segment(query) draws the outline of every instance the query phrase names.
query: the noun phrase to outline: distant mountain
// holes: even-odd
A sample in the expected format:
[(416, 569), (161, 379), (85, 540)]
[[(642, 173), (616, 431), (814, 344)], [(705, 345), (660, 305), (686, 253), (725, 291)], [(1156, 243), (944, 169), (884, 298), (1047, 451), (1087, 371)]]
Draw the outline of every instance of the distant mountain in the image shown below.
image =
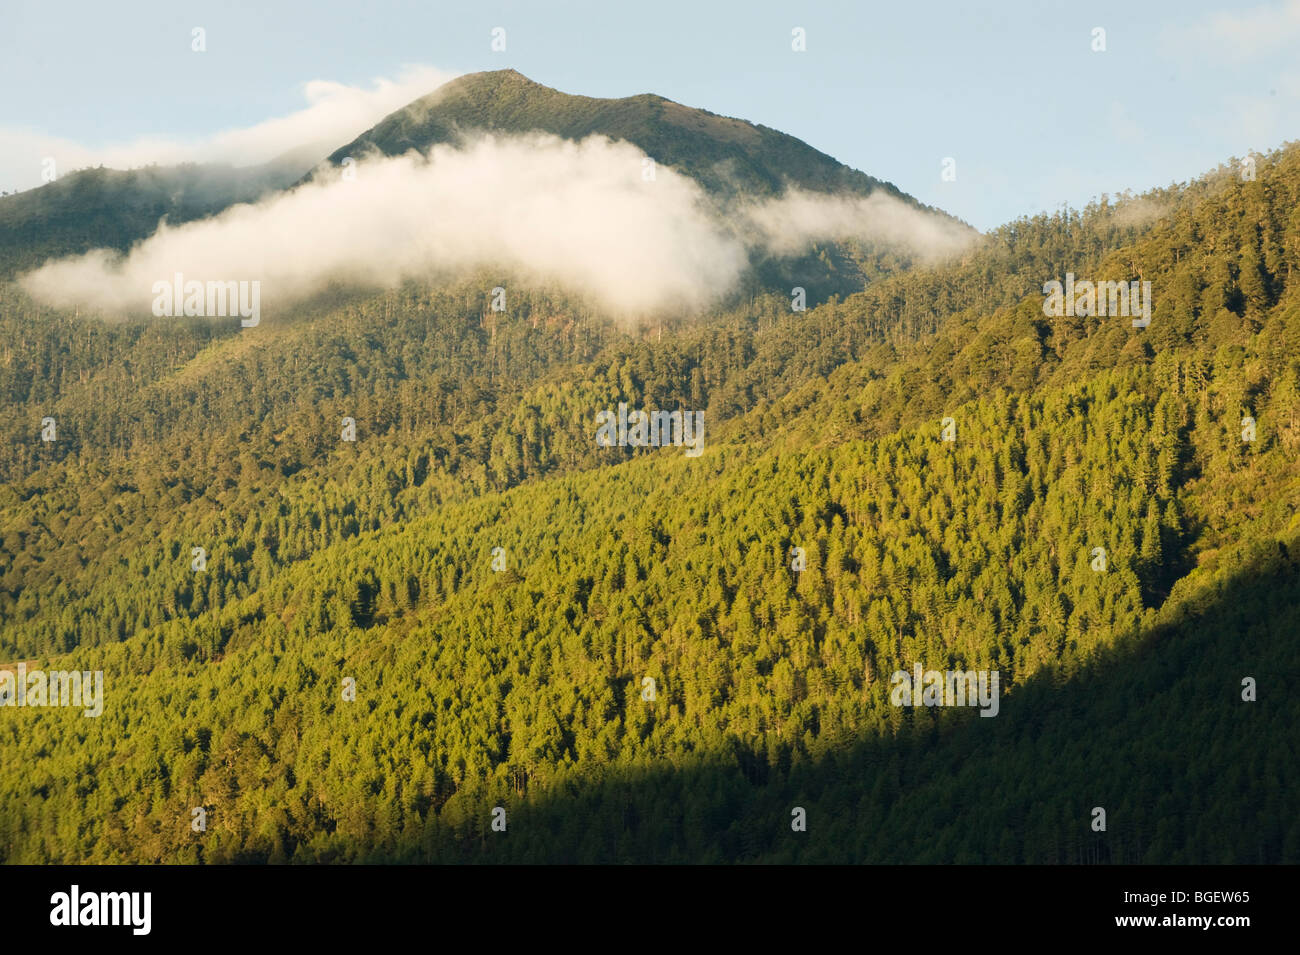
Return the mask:
[(541, 130), (574, 141), (594, 134), (633, 143), (657, 161), (691, 176), (714, 194), (779, 194), (789, 185), (825, 192), (837, 191), (866, 195), (879, 189), (919, 207), (920, 203), (891, 184), (852, 169), (794, 137), (770, 128), (683, 105), (651, 93), (610, 100), (567, 94), (534, 82), (513, 69), (470, 74), (452, 81), (384, 118), (381, 122), (329, 156), (330, 164), (376, 151), (389, 156), (455, 141), (460, 135), (476, 129), (510, 134)]
[[(539, 131), (576, 141), (595, 134), (634, 144), (657, 162), (695, 179), (711, 195), (723, 201), (739, 196), (772, 197), (794, 187), (809, 191), (864, 196), (881, 191), (911, 206), (951, 219), (944, 212), (924, 205), (892, 185), (843, 164), (794, 137), (767, 127), (689, 107), (651, 93), (610, 100), (567, 94), (535, 82), (511, 69), (465, 75), (400, 109), (328, 157), (329, 166), (375, 154), (394, 156), (414, 149), (421, 152), (480, 130), (512, 135)], [(755, 262), (744, 288), (746, 294), (798, 285), (807, 287), (815, 301), (860, 290), (866, 283), (910, 266), (910, 257), (899, 250), (829, 242), (812, 247), (804, 256)]]
[[(739, 196), (770, 197), (794, 186), (808, 191), (863, 196), (881, 191), (915, 208), (935, 212), (890, 184), (849, 167), (794, 137), (766, 127), (692, 108), (650, 93), (614, 100), (564, 94), (507, 69), (462, 76), (395, 112), (351, 142), (328, 154), (331, 144), (307, 144), (271, 162), (255, 167), (198, 164), (119, 171), (101, 168), (79, 171), (46, 186), (0, 199), (0, 280), (51, 258), (104, 247), (123, 251), (154, 232), (164, 216), (172, 225), (213, 215), (230, 206), (293, 186), (319, 174), (320, 157), (328, 155), (322, 166), (372, 154), (393, 155), (458, 141), (463, 135), (482, 130), (504, 133), (544, 132), (574, 140), (597, 134), (634, 144), (657, 161), (695, 179), (711, 195), (723, 201)], [(806, 285), (814, 302), (860, 290), (866, 283), (912, 264), (904, 252), (849, 243), (822, 243), (796, 258), (757, 262), (742, 291), (747, 294)]]
[(0, 278), (9, 278), (52, 257), (80, 253), (100, 247), (125, 251), (133, 243), (153, 233), (164, 216), (172, 224), (204, 218), (237, 203), (253, 201), (263, 195), (289, 187), (329, 149), (318, 145), (294, 150), (264, 164), (246, 167), (192, 163), (170, 166), (152, 166), (126, 171), (100, 167), (72, 172), (44, 186), (0, 198)]

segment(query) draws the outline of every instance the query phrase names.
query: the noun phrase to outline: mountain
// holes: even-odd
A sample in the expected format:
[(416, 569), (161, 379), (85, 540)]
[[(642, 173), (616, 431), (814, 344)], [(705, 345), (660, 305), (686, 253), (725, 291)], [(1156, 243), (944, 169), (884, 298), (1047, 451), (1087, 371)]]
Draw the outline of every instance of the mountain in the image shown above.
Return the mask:
[(213, 215), (236, 203), (252, 202), (269, 193), (289, 187), (324, 154), (325, 148), (308, 146), (255, 166), (237, 167), (226, 164), (187, 163), (175, 166), (152, 166), (125, 171), (102, 168), (77, 170), (41, 187), (0, 198), (0, 279), (35, 267), (52, 257), (83, 253), (95, 247), (126, 251), (133, 243), (153, 233), (164, 218), (173, 225)]
[[(598, 99), (562, 93), (536, 83), (511, 70), (464, 75), (390, 115), (355, 140), (328, 153), (327, 165), (376, 153), (390, 155), (452, 142), (476, 130), (503, 133), (545, 132), (573, 140), (597, 134), (635, 144), (659, 162), (692, 177), (717, 201), (775, 196), (792, 187), (853, 197), (881, 193), (967, 229), (940, 211), (927, 208), (892, 185), (848, 167), (795, 138), (775, 130), (688, 107), (650, 94), (619, 99)], [(308, 171), (333, 145), (307, 144), (261, 167), (240, 167), (194, 164), (123, 171), (100, 169), (78, 171), (40, 188), (0, 198), (0, 278), (11, 277), (54, 256), (77, 254), (99, 247), (122, 251), (154, 232), (163, 218), (173, 225), (214, 215), (234, 204), (253, 201), (321, 174)], [(746, 296), (797, 285), (808, 288), (811, 302), (851, 293), (869, 281), (911, 266), (911, 256), (903, 249), (845, 241), (817, 243), (796, 256), (755, 260), (739, 294)]]
[[(0, 296), (0, 572), (0, 664), (104, 672), (104, 715), (12, 707), (0, 722), (0, 862), (154, 862), (381, 861), (1267, 863), (1300, 861), (1297, 608), (1300, 604), (1300, 279), (1300, 145), (1260, 157), (1251, 182), (1222, 167), (1188, 184), (1010, 223), (982, 238), (965, 260), (890, 274), (849, 296), (797, 313), (776, 293), (644, 334), (612, 324), (559, 289), (518, 288), (506, 313), (489, 309), (482, 279), (314, 301), (294, 320), (255, 330), (151, 318), (109, 326), (34, 305), (9, 284)], [(597, 414), (619, 407), (702, 412), (704, 451), (597, 446)], [(1150, 326), (1118, 316), (1044, 314), (1043, 283), (1066, 275), (1152, 283)], [(999, 712), (894, 704), (895, 675), (915, 667), (1000, 673)], [(508, 811), (508, 838), (489, 826), (496, 806)], [(42, 418), (56, 419), (58, 440), (40, 440)], [(791, 830), (792, 807), (806, 809), (807, 831)], [(195, 807), (207, 809), (207, 830), (190, 829)]]
[[(790, 135), (759, 125), (690, 107), (651, 93), (609, 100), (566, 94), (535, 82), (511, 69), (465, 75), (380, 120), (372, 129), (332, 153), (326, 161), (329, 166), (375, 154), (391, 156), (457, 142), (474, 133), (513, 134), (541, 132), (576, 141), (595, 134), (634, 144), (658, 163), (691, 177), (716, 201), (774, 197), (794, 188), (816, 193), (863, 197), (879, 192), (961, 228), (969, 228), (941, 211), (924, 205), (891, 184), (851, 168)], [(756, 259), (741, 294), (799, 286), (815, 291), (814, 301), (849, 294), (868, 282), (912, 265), (910, 254), (896, 247), (846, 241), (818, 243), (798, 257)]]
[(657, 95), (645, 94), (613, 100), (566, 94), (537, 83), (510, 69), (464, 75), (388, 116), (353, 141), (337, 149), (327, 159), (336, 166), (346, 157), (360, 158), (372, 152), (390, 156), (457, 141), (462, 136), (475, 131), (511, 134), (539, 131), (575, 141), (596, 134), (634, 144), (660, 164), (671, 166), (698, 181), (709, 193), (724, 197), (777, 195), (790, 186), (816, 191), (865, 195), (880, 190), (920, 208), (926, 208), (893, 186), (842, 164), (790, 135), (756, 124), (681, 105)]
[[(716, 201), (781, 196), (791, 188), (840, 196), (867, 196), (879, 192), (976, 234), (974, 229), (904, 193), (894, 185), (848, 167), (786, 133), (690, 107), (650, 94), (609, 99), (570, 95), (535, 82), (511, 69), (464, 75), (384, 118), (368, 131), (330, 154), (324, 165), (338, 166), (343, 160), (375, 155), (392, 156), (457, 142), (475, 133), (512, 134), (545, 133), (576, 141), (595, 134), (633, 144), (653, 160), (693, 179)], [(914, 264), (905, 249), (858, 242), (822, 242), (793, 257), (761, 257), (752, 261), (741, 296), (798, 286), (811, 290), (815, 302), (833, 295), (847, 295), (871, 281)], [(322, 174), (319, 167), (308, 178)]]

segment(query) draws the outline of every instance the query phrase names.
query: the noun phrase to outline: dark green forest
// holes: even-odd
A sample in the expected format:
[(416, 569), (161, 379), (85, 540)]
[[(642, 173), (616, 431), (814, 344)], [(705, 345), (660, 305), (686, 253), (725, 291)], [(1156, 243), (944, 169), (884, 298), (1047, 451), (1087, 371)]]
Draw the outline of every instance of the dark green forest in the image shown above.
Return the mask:
[[(165, 318), (113, 322), (38, 306), (11, 283), (0, 292), (0, 662), (104, 672), (104, 715), (86, 719), (78, 709), (0, 708), (0, 862), (794, 862), (1271, 863), (1300, 861), (1298, 686), (1300, 668), (1300, 145), (1260, 157), (1252, 182), (1229, 164), (1189, 183), (1014, 222), (988, 234), (962, 259), (928, 267), (880, 258), (861, 291), (825, 286), (806, 313), (760, 279), (734, 304), (705, 316), (620, 325), (566, 292), (490, 273), (373, 294), (338, 288), (257, 329)], [(1138, 330), (1124, 317), (1044, 317), (1042, 284), (1070, 273), (1153, 285), (1152, 324)], [(998, 670), (1003, 698), (996, 719), (967, 708), (892, 706), (890, 675), (920, 663), (929, 670)], [(595, 414), (617, 406), (703, 411), (705, 450), (597, 447)], [(508, 312), (490, 311), (491, 288), (512, 288)], [(43, 418), (56, 419), (57, 440), (41, 441)], [(356, 442), (341, 440), (343, 418), (356, 420)], [(194, 808), (207, 810), (206, 832), (191, 829)], [(191, 570), (193, 547), (205, 548), (206, 570)]]

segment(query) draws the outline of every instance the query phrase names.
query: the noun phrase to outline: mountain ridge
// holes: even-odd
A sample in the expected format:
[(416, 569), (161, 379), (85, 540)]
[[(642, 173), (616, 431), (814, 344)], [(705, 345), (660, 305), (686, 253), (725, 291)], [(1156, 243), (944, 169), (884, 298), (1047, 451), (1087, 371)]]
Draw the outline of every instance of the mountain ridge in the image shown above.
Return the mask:
[[(331, 153), (326, 161), (333, 166), (371, 151), (391, 156), (415, 149), (425, 152), (432, 145), (454, 142), (469, 131), (514, 132), (539, 131), (575, 140), (591, 135), (603, 135), (633, 143), (658, 162), (685, 172), (714, 194), (730, 196), (745, 190), (760, 195), (778, 195), (790, 184), (821, 192), (843, 191), (864, 196), (879, 189), (918, 208), (934, 211), (892, 185), (844, 164), (791, 135), (755, 123), (678, 103), (657, 94), (645, 93), (619, 98), (600, 98), (564, 93), (536, 82), (513, 69), (465, 74), (388, 115), (360, 136)], [(784, 179), (772, 171), (777, 165), (790, 173)], [(719, 144), (711, 151), (706, 140)]]

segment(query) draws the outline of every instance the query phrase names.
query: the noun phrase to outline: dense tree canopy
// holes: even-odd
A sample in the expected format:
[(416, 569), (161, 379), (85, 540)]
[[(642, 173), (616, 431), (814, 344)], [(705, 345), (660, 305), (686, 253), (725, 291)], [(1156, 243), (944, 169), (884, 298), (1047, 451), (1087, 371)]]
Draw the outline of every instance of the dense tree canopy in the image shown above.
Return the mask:
[[(320, 861), (325, 860), (1272, 862), (1300, 859), (1295, 716), (1300, 394), (1300, 148), (1263, 158), (1251, 183), (1225, 168), (1190, 184), (1004, 226), (960, 262), (894, 273), (800, 314), (773, 291), (704, 318), (618, 326), (566, 293), (492, 274), (372, 296), (338, 290), (257, 331), (164, 319), (113, 324), (38, 308), (10, 285), (0, 290), (0, 478), (0, 660), (105, 672), (105, 713), (0, 707), (0, 861)], [(1152, 282), (1155, 306), (1148, 329), (1115, 317), (1045, 317), (1041, 285), (1066, 273)], [(704, 412), (705, 453), (596, 446), (595, 415), (616, 405)], [(924, 668), (999, 671), (1004, 699), (995, 720), (965, 709), (892, 706), (891, 673)], [(511, 310), (492, 313), (487, 290), (511, 284)], [(490, 829), (492, 807), (507, 808), (508, 833)], [(807, 808), (808, 832), (791, 832), (793, 806)], [(1088, 827), (1095, 806), (1107, 808), (1108, 831)], [(191, 830), (192, 808), (209, 812), (207, 831)], [(1258, 681), (1258, 700), (1243, 701), (1242, 679)], [(56, 420), (57, 440), (40, 440), (44, 417)], [(343, 418), (356, 420), (356, 442), (342, 440)]]

